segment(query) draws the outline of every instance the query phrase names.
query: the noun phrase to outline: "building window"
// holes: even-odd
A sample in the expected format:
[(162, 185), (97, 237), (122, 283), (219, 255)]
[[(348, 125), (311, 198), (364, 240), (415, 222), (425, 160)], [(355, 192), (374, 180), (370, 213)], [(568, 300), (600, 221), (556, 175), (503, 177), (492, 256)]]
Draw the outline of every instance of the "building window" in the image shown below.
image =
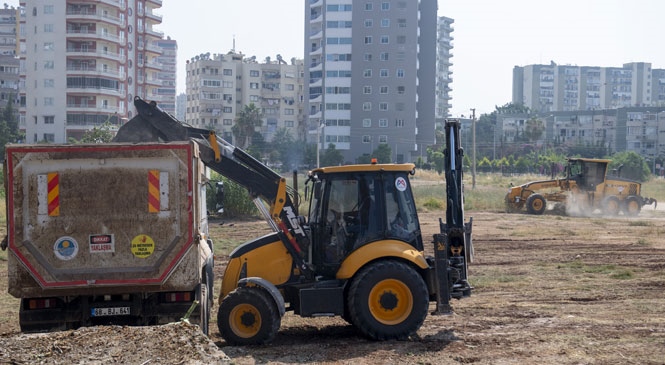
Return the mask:
[(231, 113), (233, 112), (232, 107), (230, 107), (226, 106), (228, 107), (223, 107), (223, 112), (226, 113)]
[(370, 2), (369, 2), (365, 4), (365, 9), (366, 11), (370, 11), (373, 10), (373, 4)]
[(404, 120), (402, 119), (396, 119), (395, 126), (398, 127), (404, 127)]
[(54, 30), (54, 25), (52, 24), (44, 24), (44, 33), (52, 33)]
[(50, 60), (52, 61), (44, 61), (44, 69), (53, 69), (54, 67), (54, 61)]
[(372, 44), (372, 36), (365, 36), (364, 39), (364, 43), (367, 44)]
[(387, 111), (388, 109), (388, 103), (386, 102), (383, 102), (379, 103), (379, 110), (382, 111)]
[(287, 115), (294, 115), (294, 109), (288, 108), (287, 107), (284, 111), (284, 114)]
[(259, 96), (257, 95), (250, 95), (249, 98), (250, 101), (253, 102), (258, 102), (259, 100)]
[(397, 89), (397, 93), (400, 94), (404, 94), (405, 92), (405, 87), (403, 86), (398, 86)]
[(365, 71), (364, 69), (363, 75), (365, 78), (369, 78), (372, 77), (372, 70), (370, 69), (366, 69)]
[(369, 135), (363, 135), (362, 138), (362, 143), (371, 143), (371, 136)]
[(388, 125), (388, 119), (379, 119), (379, 127), (384, 128), (386, 128)]
[(259, 84), (257, 83), (250, 83), (250, 89), (259, 89)]
[(365, 128), (371, 128), (371, 119), (369, 118), (364, 118), (362, 122), (362, 126)]
[(381, 36), (380, 40), (381, 44), (388, 44), (389, 42), (389, 37), (388, 35), (385, 35)]
[(223, 125), (232, 125), (232, 119), (223, 119)]
[(389, 72), (388, 69), (380, 69), (380, 77), (388, 77)]
[(252, 77), (259, 77), (259, 71), (257, 70), (250, 70), (249, 74), (251, 78)]
[(390, 25), (390, 19), (386, 18), (383, 18), (381, 21), (381, 27), (389, 27)]
[(379, 136), (378, 140), (380, 144), (384, 144), (388, 143), (388, 140), (387, 135), (379, 135)]
[(389, 57), (389, 53), (387, 52), (382, 52), (380, 55), (380, 60), (383, 61), (388, 61)]
[(44, 79), (44, 87), (49, 88), (55, 87), (54, 86), (54, 79)]
[(373, 26), (373, 22), (372, 19), (365, 19), (364, 24), (366, 28), (369, 28)]
[(372, 86), (364, 86), (363, 89), (363, 94), (371, 94), (372, 92)]
[(364, 102), (362, 107), (363, 109), (363, 111), (371, 111), (372, 108), (371, 103), (372, 102)]
[(44, 124), (54, 124), (55, 118), (55, 116), (44, 116), (43, 118)]
[(232, 74), (232, 69), (223, 69), (223, 75), (228, 76), (232, 76), (233, 72)]
[(403, 78), (405, 73), (404, 70), (405, 69), (397, 69), (396, 72), (396, 77), (401, 78)]
[(397, 19), (398, 28), (406, 28), (406, 19), (402, 18), (398, 18), (400, 19)]
[(380, 94), (388, 94), (389, 90), (389, 87), (387, 86), (381, 86), (380, 89)]
[(54, 14), (54, 5), (44, 5), (44, 8), (43, 13), (46, 14)]
[(53, 143), (55, 139), (54, 136), (54, 134), (50, 133), (44, 133), (44, 141), (46, 142)]
[(43, 49), (46, 51), (53, 51), (54, 49), (54, 43), (52, 42), (45, 42), (43, 45)]
[(294, 89), (294, 84), (286, 84), (286, 90), (289, 91), (293, 91)]
[(294, 121), (290, 120), (286, 120), (288, 121), (285, 121), (285, 127), (289, 127), (290, 128), (294, 127)]
[(44, 106), (53, 106), (53, 101), (54, 103), (53, 97), (45, 97), (44, 100)]
[(372, 54), (370, 53), (365, 53), (364, 56), (364, 61), (372, 61)]
[(388, 2), (382, 2), (381, 5), (381, 9), (382, 11), (386, 11), (390, 10), (390, 3)]

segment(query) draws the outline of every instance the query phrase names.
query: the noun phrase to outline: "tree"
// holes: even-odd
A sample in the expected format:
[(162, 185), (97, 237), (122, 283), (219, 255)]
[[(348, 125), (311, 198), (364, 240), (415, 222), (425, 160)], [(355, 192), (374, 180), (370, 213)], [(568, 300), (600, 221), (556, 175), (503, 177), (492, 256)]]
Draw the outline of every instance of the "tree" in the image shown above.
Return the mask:
[(545, 130), (545, 126), (543, 121), (535, 117), (530, 117), (526, 122), (524, 133), (525, 138), (530, 142), (535, 142), (539, 140), (542, 136)]
[(651, 173), (649, 167), (644, 159), (638, 154), (633, 151), (623, 151), (612, 156), (612, 161), (608, 167), (609, 172), (616, 170), (618, 174), (620, 168), (620, 176), (642, 182), (646, 181), (649, 177)]
[(390, 147), (388, 144), (382, 143), (373, 151), (372, 156), (372, 157), (376, 158), (378, 163), (388, 163), (392, 162), (392, 152)]
[(336, 166), (341, 165), (344, 159), (340, 151), (338, 151), (333, 143), (330, 143), (327, 148), (324, 152), (320, 162), (322, 166)]
[(112, 125), (108, 120), (99, 126), (85, 132), (82, 137), (78, 143), (107, 143), (111, 142), (114, 136), (113, 132), (111, 132)]
[(18, 128), (18, 123), (16, 114), (14, 110), (12, 100), (14, 100), (14, 95), (10, 93), (7, 105), (2, 111), (0, 115), (0, 150), (2, 158), (4, 158), (5, 146), (8, 143), (15, 143), (22, 139), (22, 135)]
[(248, 147), (256, 131), (256, 128), (262, 126), (262, 115), (261, 110), (252, 103), (251, 104), (245, 106), (244, 109), (239, 112), (235, 120), (235, 123), (232, 128), (232, 133), (235, 138), (235, 145), (243, 150)]

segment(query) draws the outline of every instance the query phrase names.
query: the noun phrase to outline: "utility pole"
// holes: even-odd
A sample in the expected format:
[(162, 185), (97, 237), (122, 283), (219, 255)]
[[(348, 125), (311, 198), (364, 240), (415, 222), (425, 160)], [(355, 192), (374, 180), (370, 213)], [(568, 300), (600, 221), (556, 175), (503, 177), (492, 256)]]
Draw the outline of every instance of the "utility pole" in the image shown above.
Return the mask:
[(476, 131), (475, 112), (475, 108), (471, 108), (472, 116), (472, 189), (475, 189), (476, 185)]

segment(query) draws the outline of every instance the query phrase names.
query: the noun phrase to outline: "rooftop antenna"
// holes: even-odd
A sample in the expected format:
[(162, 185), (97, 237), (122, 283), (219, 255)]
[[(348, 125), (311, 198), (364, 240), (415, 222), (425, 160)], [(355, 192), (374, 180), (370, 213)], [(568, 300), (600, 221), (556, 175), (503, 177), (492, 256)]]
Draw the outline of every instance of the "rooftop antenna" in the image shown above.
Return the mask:
[(233, 36), (233, 41), (232, 50), (235, 54), (236, 45), (235, 44), (235, 33)]

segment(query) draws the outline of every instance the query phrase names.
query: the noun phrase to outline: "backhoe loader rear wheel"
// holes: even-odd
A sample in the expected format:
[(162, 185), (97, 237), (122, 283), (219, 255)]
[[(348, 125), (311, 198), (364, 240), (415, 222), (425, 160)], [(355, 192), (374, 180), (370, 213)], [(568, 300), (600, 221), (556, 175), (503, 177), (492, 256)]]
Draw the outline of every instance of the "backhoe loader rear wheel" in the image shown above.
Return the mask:
[(268, 343), (273, 340), (281, 324), (281, 319), (275, 303), (270, 295), (260, 287), (239, 287), (227, 295), (220, 304), (217, 320), (220, 334), (230, 345), (258, 345)]
[(640, 213), (641, 209), (641, 204), (640, 199), (636, 196), (628, 196), (623, 203), (622, 208), (624, 215), (633, 217), (638, 215)]
[(530, 214), (539, 215), (543, 214), (546, 208), (546, 200), (542, 195), (538, 194), (532, 194), (527, 198), (526, 203), (527, 212)]
[(349, 290), (348, 305), (352, 322), (363, 335), (375, 340), (406, 339), (417, 331), (422, 324), (427, 313), (429, 299), (427, 288), (423, 279), (412, 267), (402, 262), (391, 260), (387, 260), (374, 263), (362, 269), (353, 280)]

